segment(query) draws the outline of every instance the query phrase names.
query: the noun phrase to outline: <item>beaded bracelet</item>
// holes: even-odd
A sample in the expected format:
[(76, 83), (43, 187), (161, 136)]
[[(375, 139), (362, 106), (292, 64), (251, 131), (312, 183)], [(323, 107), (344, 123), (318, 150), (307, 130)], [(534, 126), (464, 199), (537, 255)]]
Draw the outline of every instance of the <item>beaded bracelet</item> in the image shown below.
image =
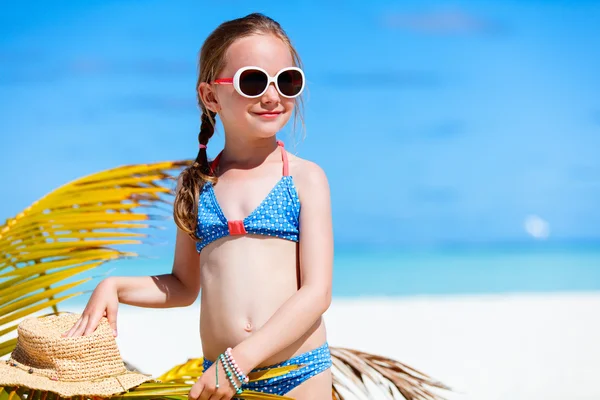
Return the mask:
[(224, 354), (222, 354), (218, 357), (220, 358), (229, 381), (234, 388), (236, 392), (238, 395), (242, 393), (242, 389), (236, 383), (232, 375), (231, 369), (230, 368), (225, 358)]
[(236, 376), (241, 383), (247, 383), (249, 382), (249, 378), (245, 375), (243, 373), (241, 369), (239, 368), (232, 355), (232, 350), (231, 348), (227, 348), (225, 353), (226, 357), (227, 360), (234, 370)]
[(226, 353), (225, 355), (225, 359), (227, 362), (229, 367), (234, 375), (240, 383), (241, 384), (243, 384), (243, 378), (235, 367), (229, 359), (228, 360)]
[(215, 363), (216, 379), (216, 384), (215, 386), (218, 390), (219, 386), (219, 382), (218, 367), (219, 360), (217, 359)]

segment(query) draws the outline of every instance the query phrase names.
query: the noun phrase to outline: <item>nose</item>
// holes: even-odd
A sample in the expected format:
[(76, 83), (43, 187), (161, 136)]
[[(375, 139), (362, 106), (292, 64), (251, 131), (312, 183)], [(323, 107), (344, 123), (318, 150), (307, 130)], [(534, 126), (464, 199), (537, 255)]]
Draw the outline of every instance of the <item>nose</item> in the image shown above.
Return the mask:
[(261, 101), (265, 104), (271, 104), (279, 101), (279, 94), (276, 88), (274, 83), (271, 83), (268, 87), (266, 91), (261, 98)]

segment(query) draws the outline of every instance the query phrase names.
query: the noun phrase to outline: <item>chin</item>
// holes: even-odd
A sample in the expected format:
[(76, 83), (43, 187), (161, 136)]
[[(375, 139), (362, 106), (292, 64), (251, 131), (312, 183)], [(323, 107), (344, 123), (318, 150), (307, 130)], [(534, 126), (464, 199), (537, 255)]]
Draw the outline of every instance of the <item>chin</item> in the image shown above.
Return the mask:
[(290, 118), (283, 118), (271, 121), (253, 121), (252, 125), (252, 130), (257, 137), (264, 138), (268, 138), (276, 135), (285, 126), (289, 119)]

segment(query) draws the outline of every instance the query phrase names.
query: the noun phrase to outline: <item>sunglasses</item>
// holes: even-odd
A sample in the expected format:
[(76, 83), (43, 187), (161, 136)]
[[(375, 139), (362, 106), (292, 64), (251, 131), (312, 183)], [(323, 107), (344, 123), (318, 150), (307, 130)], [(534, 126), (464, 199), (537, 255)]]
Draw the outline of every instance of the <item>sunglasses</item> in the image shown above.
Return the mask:
[(277, 90), (281, 96), (288, 98), (295, 98), (301, 94), (305, 85), (304, 73), (300, 68), (294, 67), (290, 67), (282, 69), (272, 78), (264, 69), (254, 66), (247, 66), (239, 69), (235, 74), (233, 78), (221, 78), (213, 81), (214, 84), (232, 84), (237, 92), (242, 96), (248, 98), (256, 98), (262, 96), (267, 90), (270, 84), (274, 83)]

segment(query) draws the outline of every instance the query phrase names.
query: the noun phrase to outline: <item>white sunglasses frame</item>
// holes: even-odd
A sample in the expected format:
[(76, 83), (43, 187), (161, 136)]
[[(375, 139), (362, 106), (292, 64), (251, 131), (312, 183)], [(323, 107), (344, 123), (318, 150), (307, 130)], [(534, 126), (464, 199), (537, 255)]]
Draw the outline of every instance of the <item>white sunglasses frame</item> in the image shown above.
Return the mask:
[[(267, 71), (262, 68), (255, 66), (246, 66), (237, 70), (233, 78), (222, 78), (213, 80), (213, 84), (232, 84), (237, 93), (246, 98), (257, 98), (263, 96), (266, 92), (271, 84), (273, 83), (278, 93), (283, 97), (292, 99), (300, 96), (304, 89), (306, 81), (304, 73), (299, 67), (287, 67), (282, 69), (274, 76), (269, 75)], [(243, 73), (249, 70), (256, 70), (265, 74), (268, 80), (264, 90), (259, 94), (254, 96), (250, 96), (244, 93), (243, 92), (240, 87), (240, 78)], [(302, 78), (302, 86), (298, 94), (291, 96), (284, 95), (279, 87), (277, 82), (278, 78), (281, 74), (291, 70), (296, 71), (300, 73)]]

